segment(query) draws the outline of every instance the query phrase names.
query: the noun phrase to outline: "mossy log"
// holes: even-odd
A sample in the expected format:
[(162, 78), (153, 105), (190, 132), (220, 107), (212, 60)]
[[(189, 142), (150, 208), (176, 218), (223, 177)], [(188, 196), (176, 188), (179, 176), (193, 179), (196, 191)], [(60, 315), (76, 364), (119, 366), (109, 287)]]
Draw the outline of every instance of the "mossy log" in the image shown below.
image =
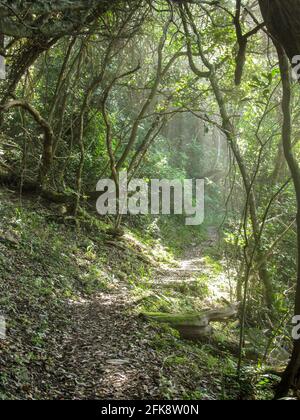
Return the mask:
[(75, 193), (59, 193), (54, 191), (46, 190), (41, 187), (36, 182), (27, 180), (23, 181), (18, 174), (0, 174), (0, 184), (7, 187), (12, 188), (18, 188), (22, 187), (22, 193), (29, 193), (36, 194), (44, 199), (49, 202), (59, 204), (64, 204), (68, 205), (73, 203), (75, 199)]
[(169, 324), (170, 326), (179, 331), (181, 338), (195, 340), (200, 339), (210, 334), (212, 330), (210, 323), (213, 322), (223, 322), (236, 316), (238, 311), (238, 306), (234, 305), (226, 308), (204, 311), (200, 313), (188, 314), (173, 314), (144, 312), (141, 315), (144, 319), (151, 320), (156, 322)]

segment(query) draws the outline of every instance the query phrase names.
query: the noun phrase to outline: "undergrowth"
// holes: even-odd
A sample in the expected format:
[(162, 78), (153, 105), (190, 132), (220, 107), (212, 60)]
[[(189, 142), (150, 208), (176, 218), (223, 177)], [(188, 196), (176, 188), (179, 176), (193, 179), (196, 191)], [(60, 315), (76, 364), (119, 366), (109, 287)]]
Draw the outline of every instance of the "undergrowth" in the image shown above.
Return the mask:
[[(137, 315), (143, 310), (155, 312), (176, 313), (190, 313), (203, 309), (203, 303), (208, 296), (211, 278), (222, 274), (223, 269), (214, 253), (203, 258), (204, 271), (188, 283), (178, 282), (160, 290), (155, 289), (158, 273), (153, 261), (176, 267), (176, 256), (181, 255), (186, 246), (191, 244), (189, 227), (174, 225), (166, 219), (157, 222), (159, 226), (153, 233), (153, 225), (149, 224), (149, 233), (128, 224), (126, 230), (127, 242), (114, 240), (105, 234), (109, 226), (101, 221), (94, 220), (91, 226), (86, 220), (79, 229), (70, 219), (62, 220), (57, 213), (56, 208), (34, 197), (20, 198), (13, 193), (2, 189), (0, 205), (0, 312), (6, 317), (8, 339), (0, 342), (0, 399), (14, 399), (18, 398), (41, 399), (51, 393), (50, 377), (55, 365), (55, 350), (63, 338), (63, 333), (72, 323), (71, 305), (101, 296), (118, 292), (122, 286), (127, 289), (134, 303), (130, 309)], [(196, 343), (180, 340), (178, 333), (167, 326), (149, 325), (154, 329), (149, 344), (163, 362), (159, 377), (159, 388), (163, 398), (202, 399), (269, 398), (274, 378), (260, 375), (257, 363), (248, 364), (248, 370), (238, 382), (236, 375), (237, 358), (226, 350), (226, 344), (237, 338), (237, 331), (233, 325), (216, 329), (214, 338), (223, 350), (216, 348), (215, 343)], [(205, 229), (199, 229), (192, 239), (196, 247), (206, 239)], [(142, 333), (147, 340), (149, 324)], [(38, 383), (43, 375), (46, 381)], [(115, 241), (123, 247), (114, 246)]]

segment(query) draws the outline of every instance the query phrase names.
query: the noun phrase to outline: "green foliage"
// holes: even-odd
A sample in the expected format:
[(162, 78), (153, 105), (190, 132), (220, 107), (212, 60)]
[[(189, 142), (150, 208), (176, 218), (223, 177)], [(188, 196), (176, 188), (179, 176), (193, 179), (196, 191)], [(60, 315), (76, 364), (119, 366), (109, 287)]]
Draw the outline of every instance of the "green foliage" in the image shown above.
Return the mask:
[[(42, 351), (49, 345), (49, 338), (55, 327), (62, 329), (68, 319), (60, 320), (62, 306), (103, 294), (113, 293), (121, 280), (138, 301), (136, 310), (167, 313), (194, 313), (224, 297), (241, 300), (246, 289), (246, 335), (251, 348), (267, 356), (279, 347), (291, 349), (290, 333), (282, 321), (290, 318), (293, 311), (297, 260), (296, 227), (294, 218), (297, 211), (293, 183), (283, 186), (290, 176), (281, 144), (282, 124), (280, 72), (273, 49), (264, 54), (268, 40), (261, 30), (249, 37), (242, 81), (238, 88), (234, 83), (238, 42), (233, 17), (236, 12), (235, 1), (224, 0), (221, 5), (191, 5), (185, 26), (179, 9), (174, 4), (172, 20), (168, 26), (169, 13), (164, 2), (158, 2), (152, 9), (141, 2), (128, 2), (125, 6), (98, 10), (98, 3), (87, 11), (82, 1), (79, 9), (72, 10), (68, 1), (50, 7), (50, 2), (33, 2), (25, 12), (23, 1), (17, 1), (18, 14), (4, 1), (0, 11), (2, 31), (13, 37), (6, 50), (9, 82), (0, 83), (2, 98), (20, 100), (21, 104), (1, 114), (0, 157), (1, 175), (13, 174), (9, 187), (20, 186), (20, 196), (0, 199), (0, 308), (5, 307), (11, 319), (9, 327), (14, 331), (23, 326), (26, 342)], [(108, 245), (104, 231), (116, 223), (115, 217), (94, 217), (96, 184), (100, 178), (111, 178), (123, 169), (130, 170), (130, 176), (145, 179), (205, 179), (205, 223), (201, 226), (185, 226), (185, 215), (124, 217), (122, 221), (127, 236)], [(179, 343), (175, 332), (165, 327), (156, 337), (158, 349), (172, 354), (166, 360), (166, 369), (182, 369), (186, 364), (194, 384), (173, 380), (167, 371), (161, 373), (161, 389), (166, 398), (205, 399), (212, 395), (223, 399), (269, 397), (273, 379), (249, 366), (242, 372), (238, 384), (235, 377), (236, 361), (233, 357), (207, 353), (200, 347)], [(68, 218), (42, 206), (40, 197), (22, 201), (22, 190), (29, 192), (40, 183), (45, 163), (47, 167), (43, 189), (67, 196)], [(174, 273), (188, 249), (196, 250), (199, 267), (178, 281), (171, 277), (163, 283), (156, 267), (162, 264)], [(29, 363), (34, 363), (36, 355), (27, 352), (28, 356), (16, 354), (12, 375), (17, 384), (31, 382)], [(299, 113), (299, 90), (294, 88), (291, 110), (293, 124), (292, 143), (296, 160), (300, 158), (298, 119)], [(266, 311), (266, 277), (267, 272), (273, 295), (273, 311)], [(226, 333), (234, 340), (238, 332), (233, 329), (215, 333), (219, 344), (226, 344)], [(243, 34), (253, 33), (254, 21), (243, 16), (240, 23)], [(7, 398), (6, 385), (9, 379), (4, 373), (1, 377), (0, 399)], [(202, 383), (206, 368), (212, 373), (211, 384)], [(210, 69), (210, 76), (199, 77), (200, 72)], [(252, 5), (253, 16), (259, 14), (258, 6)], [(47, 148), (47, 132), (54, 144)], [(189, 362), (188, 352), (197, 354)], [(210, 385), (216, 392), (206, 392)], [(46, 155), (52, 148), (53, 156)]]

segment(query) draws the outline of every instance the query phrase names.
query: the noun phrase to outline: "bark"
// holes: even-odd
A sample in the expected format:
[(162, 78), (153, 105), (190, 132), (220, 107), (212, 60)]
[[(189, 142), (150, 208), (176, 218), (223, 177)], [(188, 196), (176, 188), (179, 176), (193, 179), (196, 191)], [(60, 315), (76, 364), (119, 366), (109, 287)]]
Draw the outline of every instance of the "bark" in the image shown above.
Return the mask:
[[(295, 315), (300, 315), (300, 167), (296, 157), (293, 152), (292, 135), (292, 119), (291, 114), (292, 92), (289, 66), (287, 58), (282, 48), (278, 44), (277, 49), (280, 63), (283, 91), (282, 106), (284, 118), (284, 121), (282, 129), (282, 138), (285, 156), (290, 170), (295, 187), (298, 213), (297, 214), (297, 226), (298, 264), (297, 283), (295, 301)], [(277, 399), (285, 397), (291, 388), (300, 389), (300, 340), (295, 341), (291, 359), (284, 374), (281, 382), (277, 389), (276, 396)]]
[(13, 108), (21, 108), (28, 112), (42, 129), (44, 132), (44, 139), (43, 150), (42, 163), (39, 172), (38, 185), (43, 186), (45, 182), (51, 166), (53, 159), (53, 148), (54, 134), (52, 128), (46, 120), (42, 116), (32, 105), (25, 101), (21, 100), (14, 100), (10, 101), (4, 105), (0, 106), (0, 111), (6, 112)]
[(293, 57), (300, 54), (300, 4), (299, 0), (259, 0), (260, 7), (268, 29), (270, 33), (276, 42), (281, 44), (290, 60), (291, 61)]
[(238, 312), (238, 305), (232, 305), (225, 308), (220, 308), (218, 309), (205, 311), (201, 313), (189, 314), (188, 315), (159, 313), (141, 313), (140, 316), (144, 319), (161, 323), (165, 323), (170, 325), (175, 329), (179, 331), (181, 338), (186, 339), (195, 340), (200, 339), (204, 336), (212, 332), (210, 325), (211, 322), (225, 322), (237, 316)]
[(243, 31), (241, 21), (242, 4), (241, 0), (236, 0), (236, 11), (234, 19), (234, 23), (236, 31), (238, 50), (236, 57), (235, 83), (238, 87), (241, 83), (243, 74), (246, 61), (247, 49), (248, 44), (248, 40), (261, 29), (265, 25), (261, 24), (257, 24), (257, 26), (247, 33), (244, 34)]

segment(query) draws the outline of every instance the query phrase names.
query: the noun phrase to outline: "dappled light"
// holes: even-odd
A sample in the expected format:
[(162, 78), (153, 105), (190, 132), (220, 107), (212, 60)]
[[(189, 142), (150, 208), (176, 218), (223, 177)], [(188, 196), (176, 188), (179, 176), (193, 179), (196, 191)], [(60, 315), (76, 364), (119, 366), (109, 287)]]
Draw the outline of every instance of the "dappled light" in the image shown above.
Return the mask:
[[(131, 418), (137, 415), (138, 402), (150, 401), (148, 414), (173, 415), (175, 409), (184, 414), (197, 414), (199, 400), (299, 400), (300, 396), (300, 88), (300, 0), (207, 0), (43, 0), (1, 0), (0, 5), (0, 400), (97, 400), (100, 415), (124, 415)], [(105, 401), (129, 401), (122, 408)], [(153, 404), (168, 399), (170, 405)]]

